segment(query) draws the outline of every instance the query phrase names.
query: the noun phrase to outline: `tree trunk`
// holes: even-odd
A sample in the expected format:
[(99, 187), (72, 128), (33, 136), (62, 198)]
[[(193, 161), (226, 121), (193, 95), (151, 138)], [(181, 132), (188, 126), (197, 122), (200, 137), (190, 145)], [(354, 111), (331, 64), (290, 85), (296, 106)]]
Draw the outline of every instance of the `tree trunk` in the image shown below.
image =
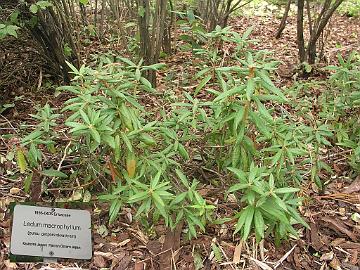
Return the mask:
[(94, 16), (94, 25), (95, 29), (97, 25), (97, 20), (98, 6), (98, 0), (95, 0)]
[(99, 34), (100, 39), (102, 39), (104, 35), (104, 25), (105, 15), (106, 5), (106, 1), (104, 0), (102, 0), (101, 9), (100, 21)]
[(323, 32), (331, 17), (340, 4), (344, 1), (342, 0), (337, 0), (331, 7), (331, 2), (332, 1), (328, 0), (324, 3), (322, 10), (319, 15), (314, 25), (312, 33), (309, 40), (308, 45), (306, 52), (307, 58), (309, 64), (314, 64), (316, 59), (316, 44), (319, 38)]
[[(139, 13), (138, 20), (140, 36), (140, 51), (146, 65), (154, 64), (158, 62), (162, 45), (165, 25), (167, 6), (167, 0), (156, 0), (154, 13), (153, 20), (152, 30), (150, 36), (150, 4), (148, 0), (138, 0), (138, 9)], [(149, 70), (144, 74), (149, 81), (153, 87), (156, 87), (156, 70)]]
[(176, 16), (173, 3), (172, 0), (169, 0), (170, 11), (169, 14), (170, 20), (166, 20), (165, 24), (166, 24), (164, 32), (163, 41), (163, 48), (165, 53), (170, 54), (171, 54), (172, 50), (171, 44), (172, 32), (172, 26), (174, 26), (176, 21)]
[[(138, 0), (138, 11), (139, 9), (138, 23), (140, 35), (140, 55), (144, 58), (145, 64), (149, 64), (150, 58), (151, 43), (150, 44), (149, 21), (150, 12), (149, 2), (146, 0)], [(140, 10), (144, 10), (143, 15), (140, 14)]]
[[(158, 0), (156, 1), (155, 10), (155, 14), (153, 19), (154, 23), (154, 24), (152, 28), (152, 48), (150, 56), (150, 63), (153, 64), (158, 63), (162, 45), (165, 25), (167, 6), (167, 1), (165, 0)], [(156, 86), (156, 71), (154, 70), (149, 70), (148, 77), (148, 79), (155, 88)]]
[(297, 35), (298, 51), (300, 63), (303, 63), (305, 60), (305, 51), (304, 32), (303, 22), (304, 12), (304, 0), (298, 0), (297, 5)]
[[(27, 25), (27, 26), (33, 37), (41, 46), (43, 50), (43, 54), (49, 66), (49, 71), (54, 75), (62, 78), (65, 82), (69, 82), (70, 79), (68, 74), (69, 68), (65, 61), (72, 63), (76, 66), (78, 66), (78, 58), (77, 49), (72, 35), (73, 31), (73, 26), (69, 21), (73, 15), (65, 2), (52, 1), (53, 5), (45, 9), (39, 9), (36, 15), (39, 21), (33, 26)], [(68, 56), (64, 54), (64, 47), (65, 45), (71, 48), (71, 52)], [(30, 19), (27, 8), (22, 14), (23, 17)], [(34, 4), (36, 0), (27, 0), (27, 4)]]
[(79, 3), (80, 11), (83, 25), (86, 26), (88, 25), (86, 14), (86, 6), (80, 2)]
[(285, 28), (286, 24), (286, 21), (288, 17), (288, 15), (291, 5), (292, 0), (288, 0), (282, 19), (277, 32), (275, 36), (276, 39), (278, 39), (280, 38), (282, 33)]
[(310, 0), (306, 0), (306, 4), (307, 12), (308, 19), (309, 31), (310, 35), (312, 35), (313, 27), (312, 18), (311, 13)]

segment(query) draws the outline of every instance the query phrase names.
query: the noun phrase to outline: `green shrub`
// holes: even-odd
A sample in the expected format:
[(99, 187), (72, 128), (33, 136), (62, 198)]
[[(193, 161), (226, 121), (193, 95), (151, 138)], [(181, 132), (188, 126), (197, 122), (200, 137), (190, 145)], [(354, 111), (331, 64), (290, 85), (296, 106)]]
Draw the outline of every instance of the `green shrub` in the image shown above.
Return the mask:
[(323, 99), (327, 101), (323, 107), (323, 117), (328, 118), (332, 116), (331, 120), (333, 125), (337, 131), (336, 138), (338, 145), (352, 150), (352, 154), (350, 157), (349, 163), (354, 170), (358, 173), (360, 172), (360, 120), (358, 116), (360, 111), (360, 55), (356, 52), (352, 52), (346, 60), (340, 55), (338, 55), (338, 66), (329, 66), (326, 68), (334, 73), (330, 76), (331, 88), (328, 92), (325, 93)]
[[(39, 122), (37, 129), (23, 139), (24, 146), (29, 146), (28, 157), (30, 167), (39, 169), (45, 177), (66, 180), (78, 179), (85, 183), (91, 183), (96, 179), (108, 190), (98, 198), (110, 202), (109, 222), (115, 221), (122, 207), (128, 205), (136, 209), (135, 217), (151, 224), (162, 219), (165, 225), (173, 228), (183, 220), (187, 226), (188, 238), (196, 237), (198, 231), (205, 231), (207, 223), (220, 223), (236, 218), (235, 234), (240, 232), (244, 240), (254, 231), (258, 241), (272, 232), (279, 242), (289, 234), (297, 235), (292, 225), (296, 223), (306, 224), (297, 213), (296, 209), (300, 202), (295, 196), (298, 189), (289, 187), (302, 180), (304, 173), (297, 158), (306, 156), (309, 152), (307, 144), (317, 140), (324, 143), (328, 133), (321, 126), (316, 130), (297, 124), (288, 114), (277, 112), (289, 100), (277, 86), (269, 79), (278, 62), (269, 60), (267, 51), (254, 51), (248, 38), (251, 30), (246, 31), (242, 36), (228, 28), (217, 28), (213, 32), (204, 34), (205, 43), (191, 49), (195, 57), (201, 60), (196, 76), (197, 86), (193, 93), (185, 93), (181, 102), (171, 103), (168, 111), (160, 110), (161, 119), (153, 120), (153, 112), (147, 111), (138, 101), (138, 94), (146, 92), (150, 95), (157, 94), (150, 84), (142, 75), (146, 70), (162, 68), (162, 65), (143, 66), (141, 61), (136, 64), (126, 58), (112, 59), (105, 57), (98, 58), (97, 70), (82, 66), (79, 70), (69, 64), (74, 76), (72, 85), (59, 87), (59, 91), (70, 93), (71, 97), (63, 104), (62, 113), (66, 115), (64, 133), (67, 143), (60, 156), (71, 154), (72, 162), (78, 165), (75, 171), (62, 170), (61, 164), (54, 168), (54, 164), (43, 162), (44, 145), (53, 153), (58, 153), (64, 137), (59, 131), (59, 116), (47, 105), (34, 116)], [(199, 182), (195, 179), (189, 180), (183, 172), (183, 164), (190, 161), (199, 163), (204, 168), (228, 176), (222, 180), (225, 190), (240, 198), (238, 215), (215, 221), (213, 214), (216, 207), (204, 199), (198, 191)], [(222, 48), (230, 43), (236, 45), (233, 52), (225, 54)], [(315, 135), (307, 141), (303, 139), (312, 131)], [(210, 96), (205, 99), (201, 98), (206, 94)], [(232, 177), (234, 172), (237, 180)]]

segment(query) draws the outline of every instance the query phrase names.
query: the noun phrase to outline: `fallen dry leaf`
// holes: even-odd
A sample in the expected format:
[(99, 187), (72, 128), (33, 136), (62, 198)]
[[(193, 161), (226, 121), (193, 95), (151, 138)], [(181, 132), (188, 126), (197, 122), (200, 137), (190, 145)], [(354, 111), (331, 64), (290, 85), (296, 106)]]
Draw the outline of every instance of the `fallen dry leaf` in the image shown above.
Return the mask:
[(340, 262), (335, 255), (334, 257), (330, 263), (329, 264), (330, 267), (336, 270), (341, 270), (341, 266)]
[(293, 257), (295, 265), (297, 269), (301, 269), (301, 262), (300, 258), (301, 252), (300, 248), (296, 247), (295, 250)]
[(241, 256), (242, 250), (243, 241), (241, 240), (239, 244), (235, 247), (233, 258), (233, 263), (235, 264), (240, 263)]
[(355, 242), (357, 242), (357, 236), (347, 228), (345, 224), (340, 220), (335, 218), (334, 216), (333, 218), (327, 217), (323, 217), (322, 220), (327, 223), (328, 223), (329, 227), (333, 229), (334, 231), (339, 232), (345, 234), (352, 240)]
[(122, 247), (128, 244), (131, 240), (129, 239), (125, 239), (125, 240), (119, 243), (118, 246), (121, 247)]
[(143, 270), (145, 265), (144, 262), (143, 262), (139, 261), (141, 262), (136, 262), (134, 268), (134, 270)]
[(333, 251), (327, 253), (325, 253), (320, 257), (320, 261), (331, 261), (333, 259), (334, 255)]
[(14, 187), (10, 189), (10, 194), (15, 195), (20, 193), (21, 189), (17, 188), (18, 187)]
[(108, 265), (107, 264), (105, 260), (104, 257), (100, 256), (95, 256), (93, 260), (94, 265), (99, 268), (104, 268)]
[(316, 224), (314, 223), (310, 223), (310, 232), (311, 244), (313, 248), (317, 251), (319, 251), (323, 245), (323, 243), (322, 243), (318, 233), (318, 228)]
[(18, 267), (16, 263), (9, 262), (11, 261), (9, 260), (5, 260), (5, 261), (4, 263), (6, 268), (4, 269), (9, 270), (17, 269)]
[(162, 243), (161, 243), (157, 240), (150, 240), (146, 246), (146, 247), (153, 256), (157, 255), (161, 250), (162, 248)]
[(331, 246), (337, 246), (345, 242), (346, 242), (345, 238), (338, 238), (334, 239), (331, 243), (330, 242)]
[(357, 265), (358, 261), (358, 252), (360, 252), (356, 249), (353, 249), (351, 252), (351, 264), (356, 265)]
[(110, 260), (112, 259), (114, 255), (112, 254), (114, 253), (109, 252), (105, 252), (95, 251), (94, 254), (94, 256), (102, 257), (107, 259)]
[(349, 187), (345, 188), (344, 188), (343, 192), (347, 194), (358, 192), (360, 191), (360, 176), (356, 176), (358, 177), (354, 180), (355, 181), (351, 183)]
[(129, 256), (125, 256), (119, 263), (117, 267), (116, 266), (115, 270), (127, 270), (128, 268), (129, 263), (130, 265), (131, 259), (133, 257)]
[(42, 192), (42, 182), (40, 174), (38, 170), (33, 170), (33, 174), (31, 183), (30, 188), (30, 196), (32, 201), (35, 202), (41, 201), (40, 200)]
[(254, 262), (257, 266), (264, 270), (274, 270), (271, 267), (264, 263), (254, 258), (250, 257), (250, 260)]
[(360, 243), (356, 242), (355, 242), (345, 241), (347, 242), (343, 242), (338, 245), (343, 249), (356, 249), (360, 250)]
[(179, 257), (179, 253), (175, 253), (176, 251), (180, 249), (180, 238), (182, 230), (183, 224), (183, 222), (180, 222), (177, 226), (173, 232), (169, 228), (165, 238), (165, 240), (162, 248), (162, 252), (159, 259), (160, 261), (160, 269), (165, 270), (171, 270), (172, 268), (172, 262), (176, 263)]

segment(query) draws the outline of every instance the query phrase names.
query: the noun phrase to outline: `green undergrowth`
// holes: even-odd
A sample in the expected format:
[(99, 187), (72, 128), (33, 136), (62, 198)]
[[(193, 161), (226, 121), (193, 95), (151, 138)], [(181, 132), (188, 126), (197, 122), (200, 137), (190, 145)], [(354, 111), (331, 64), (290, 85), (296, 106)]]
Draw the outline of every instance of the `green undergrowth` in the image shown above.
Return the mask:
[[(76, 181), (87, 187), (92, 193), (96, 192), (95, 186), (104, 188), (98, 198), (109, 203), (109, 223), (115, 222), (124, 206), (135, 210), (135, 216), (145, 227), (160, 222), (173, 229), (178, 224), (184, 222), (188, 238), (196, 237), (199, 232), (205, 232), (207, 225), (228, 222), (234, 225), (234, 233), (245, 240), (253, 233), (258, 241), (266, 237), (273, 237), (277, 243), (290, 236), (298, 236), (298, 224), (308, 227), (297, 211), (302, 199), (298, 196), (299, 188), (304, 181), (314, 181), (320, 189), (324, 189), (324, 180), (319, 178), (320, 172), (327, 171), (331, 173), (332, 169), (323, 159), (324, 150), (337, 146), (352, 149), (348, 162), (354, 170), (358, 170), (359, 148), (359, 121), (351, 112), (359, 103), (359, 60), (355, 57), (346, 61), (339, 57), (340, 66), (331, 67), (333, 74), (328, 83), (329, 87), (317, 97), (320, 112), (315, 116), (312, 111), (312, 97), (306, 91), (306, 84), (300, 83), (290, 89), (280, 89), (273, 83), (271, 75), (279, 63), (270, 59), (268, 52), (251, 49), (252, 41), (248, 40), (251, 29), (241, 35), (228, 28), (217, 28), (211, 33), (198, 32), (191, 36), (192, 45), (201, 38), (201, 43), (186, 48), (192, 52), (192, 60), (197, 72), (193, 77), (197, 86), (192, 92), (184, 92), (164, 108), (148, 109), (143, 100), (160, 99), (162, 95), (142, 76), (146, 70), (167, 68), (160, 64), (145, 67), (141, 61), (135, 62), (125, 58), (99, 57), (96, 68), (82, 66), (79, 70), (70, 65), (74, 76), (71, 85), (59, 87), (58, 91), (71, 97), (59, 108), (52, 108), (47, 104), (32, 116), (38, 123), (34, 130), (22, 138), (21, 146), (16, 147), (17, 161), (21, 172), (26, 176), (25, 191), (29, 191), (33, 171), (39, 171), (43, 177), (42, 188), (45, 193), (51, 186), (64, 186)], [(204, 184), (212, 181), (224, 190), (217, 198), (204, 198), (199, 191)], [(230, 196), (237, 201), (238, 206), (233, 216), (219, 216), (219, 204), (227, 204)], [(194, 179), (188, 171), (189, 167), (215, 172), (213, 179)], [(50, 154), (57, 159), (45, 158)], [(231, 45), (231, 50), (222, 50)]]
[(350, 1), (345, 1), (340, 5), (339, 10), (340, 13), (350, 17), (353, 17), (358, 18), (360, 15), (360, 1), (358, 0), (348, 0)]

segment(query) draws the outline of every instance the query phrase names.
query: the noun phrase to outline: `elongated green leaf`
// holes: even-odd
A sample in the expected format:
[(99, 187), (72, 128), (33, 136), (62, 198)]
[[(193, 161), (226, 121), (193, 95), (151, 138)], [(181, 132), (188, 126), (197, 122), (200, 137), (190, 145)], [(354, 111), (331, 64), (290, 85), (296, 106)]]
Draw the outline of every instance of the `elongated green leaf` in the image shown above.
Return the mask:
[(32, 172), (28, 175), (27, 175), (24, 181), (24, 189), (25, 193), (29, 193), (30, 191), (31, 184), (33, 179), (33, 174)]
[(261, 115), (265, 119), (269, 122), (273, 122), (273, 118), (272, 117), (266, 108), (260, 101), (259, 99), (255, 97), (254, 99), (256, 103), (258, 110)]
[(232, 157), (232, 165), (233, 167), (237, 167), (238, 163), (239, 163), (241, 150), (240, 144), (235, 144), (233, 148)]
[(90, 120), (86, 113), (82, 110), (79, 110), (81, 116), (85, 122), (89, 125), (91, 124)]
[(214, 101), (215, 102), (221, 101), (228, 97), (236, 94), (240, 94), (244, 91), (245, 87), (246, 86), (237, 86), (227, 91), (222, 93), (215, 98)]
[(96, 142), (100, 144), (101, 140), (101, 138), (99, 133), (95, 128), (91, 128), (90, 131), (91, 134), (93, 138)]
[(254, 27), (252, 26), (248, 28), (247, 29), (243, 34), (242, 37), (242, 40), (247, 40), (253, 30)]
[(116, 147), (115, 140), (113, 136), (104, 134), (104, 135), (101, 136), (102, 140), (107, 143), (110, 147), (116, 150)]
[(245, 173), (246, 172), (241, 171), (241, 170), (236, 168), (228, 167), (227, 169), (234, 173), (237, 177), (242, 183), (247, 183), (248, 181), (247, 182), (247, 177)]
[(234, 234), (235, 234), (241, 230), (242, 229), (247, 217), (247, 214), (249, 210), (250, 206), (248, 206), (240, 212), (240, 216), (239, 216), (237, 224), (236, 223)]
[(222, 257), (222, 253), (219, 247), (214, 243), (211, 244), (212, 250), (214, 252), (215, 258), (218, 263), (221, 263), (223, 259)]
[(190, 188), (189, 183), (187, 178), (183, 173), (183, 172), (178, 169), (175, 170), (175, 171), (177, 175), (185, 187)]
[(138, 211), (136, 213), (135, 217), (138, 218), (141, 214), (141, 213), (145, 212), (148, 213), (151, 207), (151, 204), (152, 200), (153, 199), (149, 198), (147, 199), (141, 203), (140, 207), (138, 207)]
[(162, 63), (155, 63), (157, 64), (153, 64), (148, 66), (145, 66), (141, 69), (144, 70), (157, 70), (162, 69), (166, 67), (166, 64)]
[(121, 208), (122, 204), (121, 200), (117, 200), (113, 201), (111, 206), (109, 210), (109, 224), (111, 224), (115, 221), (118, 216), (118, 214)]
[(152, 195), (153, 200), (159, 204), (160, 206), (164, 207), (165, 205), (164, 201), (162, 199), (158, 194), (157, 192), (154, 192), (150, 195)]
[(137, 65), (134, 63), (130, 60), (126, 58), (120, 57), (118, 57), (118, 59), (127, 64), (130, 66), (134, 67)]
[(165, 205), (158, 202), (160, 201), (156, 200), (154, 202), (155, 206), (159, 212), (164, 218), (165, 222), (165, 224), (168, 222), (169, 216), (166, 211), (164, 206)]
[(245, 130), (246, 126), (246, 122), (244, 121), (243, 121), (240, 126), (239, 131), (236, 137), (236, 145), (240, 145), (244, 138)]
[(32, 132), (29, 135), (25, 136), (22, 140), (23, 143), (29, 142), (36, 139), (40, 137), (44, 132), (40, 130), (36, 130)]
[(222, 73), (220, 71), (216, 71), (216, 75), (218, 79), (219, 83), (220, 82), (221, 89), (224, 93), (225, 92), (228, 90), (228, 86), (224, 79), (223, 78)]
[(262, 238), (264, 238), (264, 234), (265, 228), (264, 220), (262, 214), (260, 210), (256, 208), (255, 211), (254, 216), (254, 220), (255, 230), (258, 235)]
[(71, 62), (65, 61), (67, 65), (68, 65), (75, 75), (79, 75), (79, 71), (75, 68), (75, 66), (70, 63)]
[(52, 169), (47, 169), (49, 170), (44, 170), (43, 169), (42, 174), (46, 176), (52, 177), (67, 178), (68, 176), (64, 173), (58, 170)]
[(249, 112), (249, 116), (250, 114), (251, 118), (260, 132), (267, 138), (265, 139), (270, 139), (271, 137), (271, 133), (266, 124), (257, 113), (250, 111)]
[(190, 158), (188, 153), (184, 146), (180, 143), (179, 142), (178, 149), (180, 156), (186, 160), (190, 160), (188, 159)]
[(236, 184), (230, 187), (228, 191), (228, 193), (232, 193), (236, 191), (244, 189), (249, 188), (249, 185), (248, 184), (244, 184), (238, 183), (240, 184)]
[(83, 124), (75, 122), (66, 122), (65, 124), (69, 126), (73, 126), (73, 127), (70, 131), (71, 133), (75, 133), (82, 130), (88, 130), (89, 128), (89, 127)]
[(205, 68), (200, 71), (195, 75), (195, 79), (197, 79), (204, 75), (206, 73), (211, 69), (209, 68)]
[(187, 192), (184, 192), (176, 196), (174, 200), (171, 202), (170, 206), (172, 206), (180, 203), (186, 198), (187, 194)]
[(206, 77), (202, 79), (198, 86), (196, 88), (194, 93), (195, 97), (205, 85), (209, 82), (212, 77), (211, 75), (207, 75)]
[(272, 161), (270, 165), (272, 167), (276, 165), (280, 159), (283, 153), (283, 151), (281, 148), (275, 155), (272, 159)]
[(309, 229), (310, 229), (310, 226), (303, 220), (299, 214), (293, 207), (289, 206), (288, 205), (287, 209), (290, 214), (294, 219), (305, 227)]
[(150, 187), (153, 189), (155, 189), (159, 181), (162, 174), (162, 171), (158, 171), (154, 178), (151, 180)]
[(120, 135), (125, 143), (125, 144), (127, 147), (129, 151), (129, 152), (133, 152), (133, 148), (131, 143), (129, 139), (125, 133), (120, 133)]
[(246, 96), (249, 102), (250, 100), (251, 102), (252, 98), (255, 88), (255, 83), (254, 78), (250, 78), (247, 83), (246, 88)]
[(178, 224), (183, 218), (184, 214), (184, 210), (180, 210), (177, 214), (176, 217), (175, 224)]
[(278, 220), (285, 224), (289, 224), (289, 221), (283, 212), (284, 211), (279, 210), (279, 208), (273, 203), (268, 201), (260, 206), (259, 206), (262, 211), (262, 213), (270, 218), (275, 221), (279, 221)]
[(196, 230), (194, 226), (191, 222), (191, 221), (189, 222), (188, 220), (189, 235), (189, 239), (190, 239), (194, 237), (196, 238), (197, 236)]
[(245, 240), (247, 239), (250, 233), (251, 229), (251, 227), (254, 215), (254, 210), (255, 210), (253, 206), (248, 206), (248, 208), (245, 221), (243, 233), (242, 239)]
[(243, 105), (236, 113), (234, 120), (234, 128), (236, 131), (240, 123), (243, 120), (245, 109)]
[(149, 197), (149, 195), (147, 191), (143, 191), (145, 192), (140, 192), (130, 197), (129, 196), (128, 203), (131, 203), (129, 204), (134, 203), (140, 201), (141, 201)]
[(277, 88), (273, 83), (268, 76), (265, 71), (260, 71), (256, 70), (255, 72), (256, 76), (260, 77), (262, 80), (262, 82), (261, 82), (264, 87), (265, 88), (282, 99), (284, 101), (282, 102), (287, 101), (287, 99), (280, 89)]
[(279, 194), (290, 193), (294, 193), (300, 191), (300, 189), (296, 188), (286, 187), (288, 188), (279, 188), (274, 190), (275, 193)]
[(277, 196), (278, 195), (273, 194), (272, 196), (274, 197), (275, 201), (276, 204), (286, 212), (289, 210), (287, 210), (287, 206), (286, 204), (282, 199)]
[(205, 227), (203, 223), (195, 216), (193, 214), (189, 213), (188, 216), (192, 222), (198, 226), (202, 231), (205, 231)]

